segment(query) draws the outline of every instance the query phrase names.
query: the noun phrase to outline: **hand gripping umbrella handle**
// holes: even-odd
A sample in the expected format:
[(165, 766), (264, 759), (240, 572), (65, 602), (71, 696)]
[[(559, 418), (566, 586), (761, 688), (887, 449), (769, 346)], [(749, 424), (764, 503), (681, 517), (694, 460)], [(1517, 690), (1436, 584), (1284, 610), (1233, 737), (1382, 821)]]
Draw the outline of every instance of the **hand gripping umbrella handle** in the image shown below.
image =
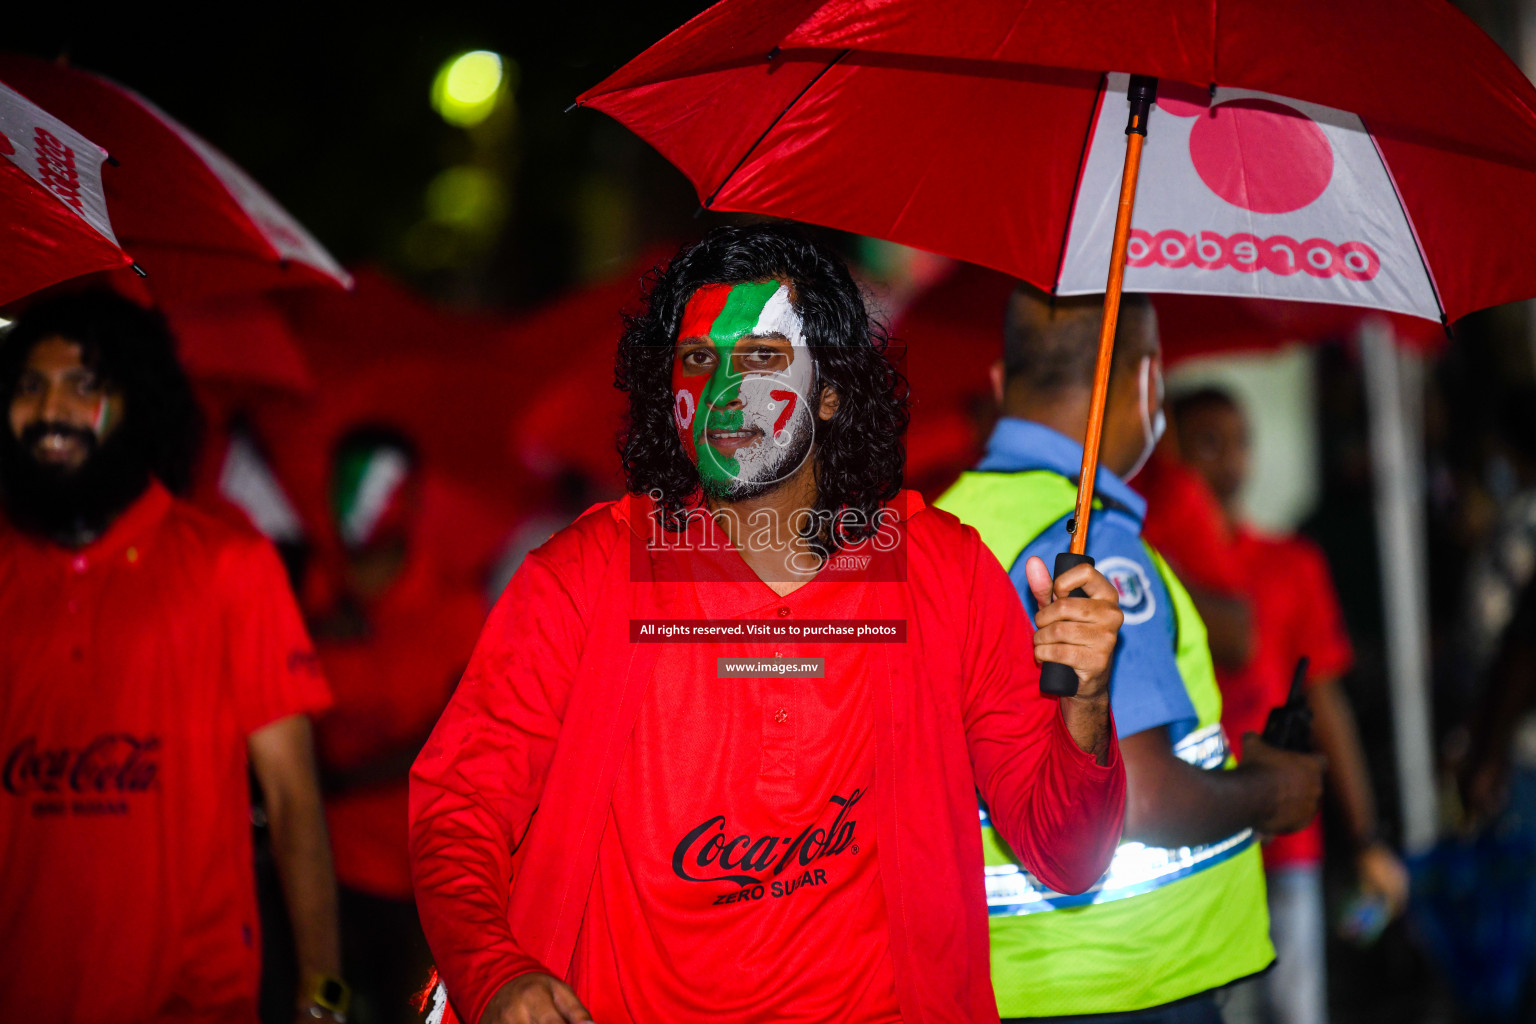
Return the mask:
[[(1074, 697), (1078, 691), (1079, 683), (1075, 670), (1064, 664), (1047, 662), (1042, 664), (1040, 675), (1040, 689), (1043, 694), (1055, 697)], [(1080, 564), (1095, 565), (1092, 556), (1070, 552), (1059, 552), (1055, 559), (1053, 578)], [(1071, 592), (1070, 597), (1088, 597), (1084, 588), (1076, 588)]]

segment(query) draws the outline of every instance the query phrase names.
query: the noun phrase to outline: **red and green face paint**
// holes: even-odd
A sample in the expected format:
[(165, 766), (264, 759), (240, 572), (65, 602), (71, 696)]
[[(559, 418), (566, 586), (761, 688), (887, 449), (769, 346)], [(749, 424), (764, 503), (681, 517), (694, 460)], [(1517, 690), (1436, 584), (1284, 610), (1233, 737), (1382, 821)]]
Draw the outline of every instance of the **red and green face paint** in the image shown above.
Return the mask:
[(400, 535), (408, 532), (409, 509), (405, 491), (411, 470), (410, 460), (405, 453), (395, 448), (383, 446), (347, 452), (340, 460), (332, 480), (332, 510), (343, 543), (348, 550), (357, 550), (365, 547), (382, 535)]
[[(790, 299), (788, 286), (776, 281), (705, 285), (696, 291), (685, 308), (673, 369), (674, 415), (685, 450), (698, 467), (705, 491), (718, 498), (741, 498), (765, 490), (794, 472), (808, 454), (813, 427), (809, 398), (814, 379), (812, 359), (804, 343), (802, 322)], [(751, 339), (778, 338), (789, 343), (787, 366), (783, 346), (752, 345)]]

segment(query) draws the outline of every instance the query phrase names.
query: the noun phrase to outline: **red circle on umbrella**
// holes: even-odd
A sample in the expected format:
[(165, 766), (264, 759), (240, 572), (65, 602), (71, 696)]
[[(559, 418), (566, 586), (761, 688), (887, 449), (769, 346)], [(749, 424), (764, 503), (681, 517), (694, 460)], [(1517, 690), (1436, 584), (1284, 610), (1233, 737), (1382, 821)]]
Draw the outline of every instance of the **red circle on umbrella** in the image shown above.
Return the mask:
[(1205, 113), (1210, 104), (1211, 96), (1209, 89), (1182, 82), (1168, 81), (1159, 83), (1157, 91), (1156, 104), (1158, 108), (1173, 116), (1182, 117), (1198, 117)]
[(1247, 98), (1217, 104), (1195, 123), (1190, 134), (1190, 153), (1196, 171), (1210, 189), (1229, 203), (1261, 214), (1286, 213), (1305, 207), (1322, 195), (1331, 180), (1334, 158), (1328, 138), (1318, 125), (1298, 109), (1271, 100)]

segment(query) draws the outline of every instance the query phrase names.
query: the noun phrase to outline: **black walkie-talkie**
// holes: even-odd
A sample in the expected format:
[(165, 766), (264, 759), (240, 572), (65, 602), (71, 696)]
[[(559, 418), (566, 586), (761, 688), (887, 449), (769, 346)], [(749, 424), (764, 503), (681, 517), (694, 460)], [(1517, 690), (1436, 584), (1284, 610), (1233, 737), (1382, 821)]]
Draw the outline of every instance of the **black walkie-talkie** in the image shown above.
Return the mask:
[(1305, 695), (1304, 688), (1310, 658), (1303, 656), (1298, 661), (1287, 701), (1282, 705), (1273, 709), (1269, 713), (1262, 736), (1265, 743), (1281, 749), (1297, 752), (1309, 752), (1312, 748), (1311, 725), (1313, 716)]

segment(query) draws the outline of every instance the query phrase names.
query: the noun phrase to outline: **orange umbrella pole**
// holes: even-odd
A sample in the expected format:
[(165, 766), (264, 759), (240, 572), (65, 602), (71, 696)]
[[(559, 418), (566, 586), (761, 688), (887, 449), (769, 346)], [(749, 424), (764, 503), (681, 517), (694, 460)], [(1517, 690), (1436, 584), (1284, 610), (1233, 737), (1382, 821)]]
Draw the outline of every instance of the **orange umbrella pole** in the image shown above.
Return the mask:
[(1072, 528), (1071, 552), (1080, 555), (1086, 552), (1087, 530), (1091, 509), (1113, 353), (1142, 148), (1145, 140), (1148, 113), (1155, 98), (1156, 78), (1132, 76), (1129, 91), (1131, 110), (1127, 130), (1127, 145), (1105, 297), (1105, 307), (1098, 348), (1076, 508)]
[[(1127, 146), (1105, 295), (1105, 307), (1099, 342), (1075, 511), (1068, 528), (1071, 535), (1070, 552), (1058, 554), (1054, 569), (1057, 576), (1075, 565), (1093, 562), (1085, 552), (1114, 346), (1141, 155), (1146, 133), (1146, 125), (1156, 92), (1156, 78), (1132, 75), (1128, 91), (1130, 111), (1126, 132)], [(1072, 668), (1054, 663), (1042, 664), (1041, 692), (1055, 696), (1073, 696), (1079, 683)], [(1087, 596), (1080, 588), (1071, 596)]]

